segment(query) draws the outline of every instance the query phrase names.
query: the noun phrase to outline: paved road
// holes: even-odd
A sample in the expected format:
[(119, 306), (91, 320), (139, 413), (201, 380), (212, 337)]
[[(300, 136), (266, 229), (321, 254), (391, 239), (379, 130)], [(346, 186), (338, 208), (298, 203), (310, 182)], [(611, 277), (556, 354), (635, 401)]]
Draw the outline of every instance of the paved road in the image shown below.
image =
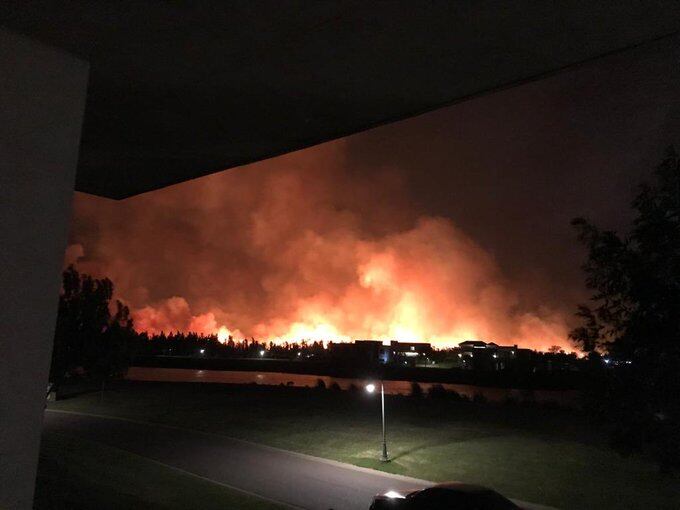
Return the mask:
[(426, 481), (388, 474), (242, 441), (218, 435), (161, 425), (49, 410), (45, 414), (44, 429), (49, 432), (57, 432), (87, 438), (149, 458), (229, 486), (250, 492), (290, 506), (310, 510), (367, 510), (373, 495), (391, 490), (415, 489), (429, 485)]

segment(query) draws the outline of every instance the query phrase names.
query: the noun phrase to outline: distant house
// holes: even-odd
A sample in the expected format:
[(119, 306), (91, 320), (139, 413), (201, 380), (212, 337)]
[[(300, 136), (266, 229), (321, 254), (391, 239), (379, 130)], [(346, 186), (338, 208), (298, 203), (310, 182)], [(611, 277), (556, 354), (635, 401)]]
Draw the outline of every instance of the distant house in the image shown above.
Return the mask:
[(458, 348), (454, 349), (458, 359), (457, 368), (471, 369), (492, 370), (505, 370), (517, 365), (521, 361), (526, 361), (527, 357), (530, 357), (532, 351), (528, 349), (521, 349), (517, 345), (507, 346), (501, 346), (493, 342), (486, 342), (479, 340), (469, 340), (459, 343)]
[(382, 340), (367, 340), (356, 340), (351, 343), (341, 343), (333, 344), (331, 348), (331, 354), (337, 358), (347, 359), (345, 360), (354, 359), (358, 361), (379, 364), (395, 364), (411, 366), (418, 364), (425, 364), (428, 356), (432, 350), (430, 343), (410, 342), (401, 342), (393, 340), (382, 341)]
[(475, 349), (484, 349), (492, 345), (497, 347), (496, 343), (487, 343), (483, 341), (479, 340), (467, 340), (458, 344), (458, 348), (462, 350)]
[(353, 361), (364, 364), (377, 364), (383, 346), (381, 341), (373, 340), (360, 340), (362, 341), (334, 343), (330, 345), (330, 353), (333, 358), (345, 361)]
[(389, 341), (389, 343), (383, 341), (383, 348), (381, 349), (380, 362), (384, 364), (397, 364), (401, 365), (414, 366), (420, 362), (425, 360), (432, 351), (431, 344), (419, 342), (409, 342)]

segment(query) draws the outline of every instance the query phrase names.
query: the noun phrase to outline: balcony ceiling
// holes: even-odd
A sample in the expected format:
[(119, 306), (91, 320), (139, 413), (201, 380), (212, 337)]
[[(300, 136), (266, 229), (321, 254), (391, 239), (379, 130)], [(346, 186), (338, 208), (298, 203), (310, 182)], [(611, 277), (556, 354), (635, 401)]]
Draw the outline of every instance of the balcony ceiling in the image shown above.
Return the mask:
[(637, 2), (549, 1), (257, 1), (58, 1), (4, 0), (0, 6), (0, 24), (48, 44), (65, 49), (90, 63), (90, 77), (76, 188), (81, 191), (118, 199), (331, 140), (549, 74), (680, 30), (680, 4), (676, 1)]

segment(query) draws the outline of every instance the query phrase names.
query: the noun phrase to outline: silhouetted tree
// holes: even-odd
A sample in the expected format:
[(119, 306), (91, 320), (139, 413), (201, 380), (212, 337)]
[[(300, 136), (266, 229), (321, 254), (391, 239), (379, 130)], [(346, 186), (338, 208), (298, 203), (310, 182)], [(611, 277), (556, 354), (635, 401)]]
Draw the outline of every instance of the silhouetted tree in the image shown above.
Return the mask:
[(61, 383), (67, 374), (77, 369), (82, 371), (91, 378), (101, 382), (123, 374), (129, 363), (130, 351), (135, 335), (129, 309), (118, 300), (115, 305), (115, 312), (112, 317), (110, 309), (114, 286), (108, 278), (96, 279), (88, 275), (81, 274), (71, 265), (63, 273), (63, 282), (59, 303), (50, 374), (50, 381), (56, 384)]
[(472, 402), (479, 404), (485, 404), (487, 403), (487, 399), (482, 393), (476, 392), (475, 391), (472, 398)]
[(123, 377), (127, 369), (131, 359), (132, 350), (136, 334), (133, 328), (133, 321), (130, 315), (129, 308), (117, 300), (115, 313), (109, 322), (108, 326), (97, 341), (91, 343), (91, 356), (84, 368), (89, 375), (103, 383), (109, 379)]
[(416, 398), (421, 398), (423, 397), (424, 393), (421, 386), (416, 382), (411, 382), (411, 387), (410, 396)]
[(588, 249), (588, 258), (583, 267), (586, 274), (586, 285), (592, 291), (591, 304), (579, 306), (577, 314), (583, 321), (583, 325), (573, 330), (570, 336), (586, 351), (602, 350), (624, 366), (606, 377), (604, 393), (607, 405), (601, 408), (614, 424), (613, 438), (618, 446), (631, 450), (647, 444), (652, 446), (664, 468), (680, 462), (680, 398), (680, 247), (680, 162), (675, 150), (669, 149), (663, 161), (656, 169), (654, 182), (643, 184), (632, 204), (635, 215), (630, 231), (624, 235), (598, 228), (583, 218), (572, 220), (580, 240)]
[(439, 399), (447, 397), (447, 392), (443, 385), (439, 384), (434, 384), (429, 387), (428, 392), (428, 397), (435, 399)]

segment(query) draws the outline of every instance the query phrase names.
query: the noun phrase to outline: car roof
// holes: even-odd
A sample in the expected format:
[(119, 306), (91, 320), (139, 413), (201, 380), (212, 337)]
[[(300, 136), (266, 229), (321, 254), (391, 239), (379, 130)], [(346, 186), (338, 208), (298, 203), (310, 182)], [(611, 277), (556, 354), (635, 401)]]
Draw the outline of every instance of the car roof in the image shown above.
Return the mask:
[(435, 488), (449, 490), (466, 493), (496, 492), (489, 488), (479, 485), (456, 482), (446, 482), (435, 485), (429, 488)]

